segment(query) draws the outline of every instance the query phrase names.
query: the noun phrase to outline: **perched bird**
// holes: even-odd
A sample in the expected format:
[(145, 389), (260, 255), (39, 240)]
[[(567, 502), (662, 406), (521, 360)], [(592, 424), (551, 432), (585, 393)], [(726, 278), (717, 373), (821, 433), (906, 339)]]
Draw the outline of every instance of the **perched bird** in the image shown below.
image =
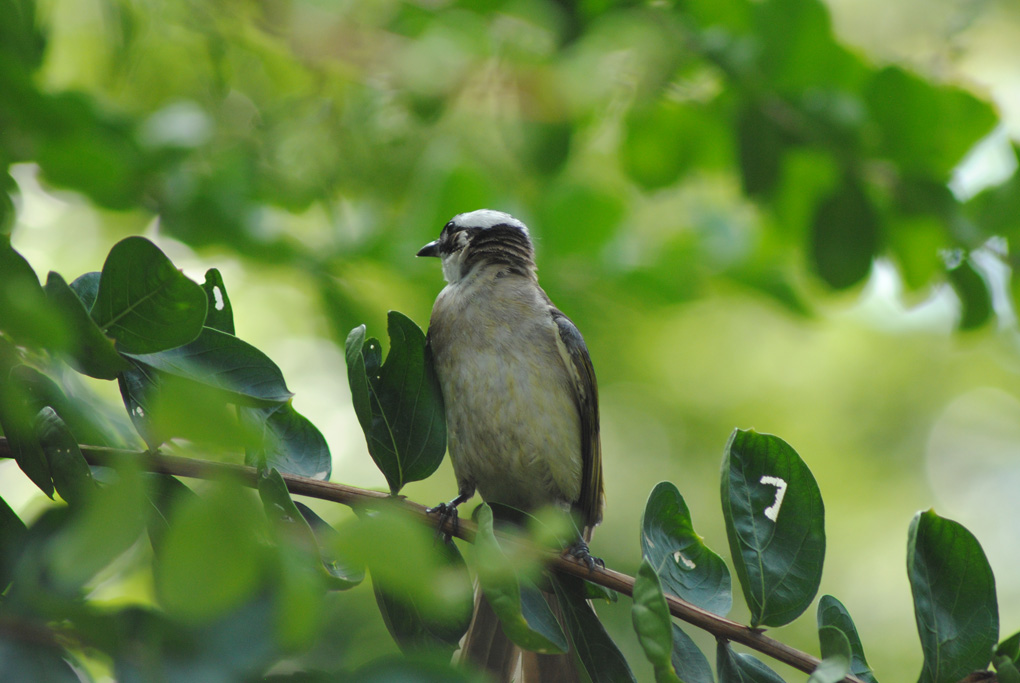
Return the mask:
[[(446, 408), (448, 447), (458, 485), (458, 496), (440, 507), (444, 514), (455, 514), (457, 506), (478, 492), (484, 500), (528, 511), (550, 504), (571, 508), (583, 531), (570, 552), (594, 566), (585, 542), (601, 519), (604, 501), (596, 378), (586, 346), (574, 323), (555, 307), (538, 283), (532, 242), (527, 226), (507, 213), (485, 209), (457, 215), (443, 227), (439, 238), (423, 247), (416, 255), (439, 257), (447, 284), (435, 301), (427, 338)], [(508, 681), (518, 665), (541, 680), (578, 681), (571, 656), (533, 656), (518, 664), (518, 651), (506, 638), (491, 607), (479, 595), (473, 621), (462, 647), (462, 657)]]

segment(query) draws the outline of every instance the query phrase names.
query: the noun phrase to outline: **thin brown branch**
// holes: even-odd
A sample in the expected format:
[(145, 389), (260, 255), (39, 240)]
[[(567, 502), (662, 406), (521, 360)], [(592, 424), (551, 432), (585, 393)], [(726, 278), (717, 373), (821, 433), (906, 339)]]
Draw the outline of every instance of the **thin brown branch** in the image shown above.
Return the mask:
[[(777, 641), (756, 630), (714, 614), (667, 593), (666, 599), (672, 615), (712, 634), (717, 638), (741, 644), (806, 673), (810, 673), (821, 663), (818, 658)], [(230, 478), (252, 487), (257, 485), (257, 469), (247, 466), (212, 462), (162, 454), (82, 445), (82, 453), (91, 465), (109, 466), (126, 457), (139, 459), (148, 471), (191, 478), (212, 479)], [(293, 475), (282, 474), (289, 491), (293, 494), (339, 503), (353, 507), (369, 508), (384, 501), (392, 503), (394, 498), (387, 493)], [(571, 557), (547, 552), (548, 565), (556, 571), (578, 577), (632, 597), (634, 584), (633, 577), (607, 568), (590, 571), (585, 564)], [(476, 525), (469, 520), (447, 521), (444, 531), (471, 542), (476, 534)], [(435, 524), (437, 518), (428, 514), (424, 506), (400, 497), (399, 502), (406, 510), (426, 523)], [(12, 453), (6, 439), (0, 436), (0, 458), (12, 458)], [(854, 676), (846, 676), (843, 683), (864, 683)]]

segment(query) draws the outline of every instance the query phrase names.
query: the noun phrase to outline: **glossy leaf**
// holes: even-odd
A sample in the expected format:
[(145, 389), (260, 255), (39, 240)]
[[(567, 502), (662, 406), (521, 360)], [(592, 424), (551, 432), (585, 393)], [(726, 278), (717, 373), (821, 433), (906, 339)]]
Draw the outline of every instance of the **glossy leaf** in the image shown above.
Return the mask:
[(155, 450), (172, 435), (164, 431), (155, 418), (155, 400), (159, 393), (161, 381), (160, 373), (155, 369), (134, 360), (129, 360), (130, 368), (117, 376), (118, 385), (124, 405), (136, 430), (151, 450)]
[(641, 542), (643, 555), (652, 565), (667, 592), (721, 616), (726, 616), (732, 604), (731, 583), (729, 572), (722, 558), (707, 547), (693, 529), (690, 513), (682, 496), (671, 482), (661, 482), (654, 488), (649, 496), (641, 522)]
[[(847, 640), (851, 651), (850, 671), (853, 675), (867, 683), (877, 683), (866, 660), (862, 644), (854, 624), (847, 609), (835, 598), (829, 595), (823, 595), (818, 604), (817, 613), (817, 623), (820, 630), (824, 628), (837, 628)], [(821, 652), (823, 657), (828, 655), (824, 641)]]
[(222, 392), (228, 401), (247, 406), (269, 406), (286, 402), (291, 396), (279, 367), (261, 351), (234, 336), (205, 326), (198, 338), (183, 346), (152, 354), (125, 354), (130, 358), (160, 372), (190, 380)]
[(735, 652), (726, 640), (719, 639), (717, 646), (717, 670), (719, 683), (784, 683), (782, 678), (754, 656), (748, 654)]
[(839, 683), (851, 670), (851, 647), (847, 636), (839, 629), (833, 626), (824, 626), (819, 629), (819, 637), (822, 660), (811, 674), (808, 683)]
[(667, 604), (663, 595), (661, 585), (653, 567), (646, 558), (642, 562), (635, 577), (633, 592), (632, 623), (645, 654), (655, 671), (655, 678), (658, 683), (669, 682), (679, 683), (680, 680), (672, 666), (673, 638), (672, 624)]
[(582, 580), (574, 577), (556, 575), (552, 580), (571, 646), (592, 683), (617, 683), (636, 680), (622, 654), (609, 636), (592, 608), (585, 599), (585, 591)]
[(961, 311), (958, 327), (962, 330), (972, 330), (983, 326), (992, 316), (991, 292), (982, 275), (978, 272), (969, 258), (963, 258), (960, 263), (948, 271), (948, 279), (961, 302)]
[(673, 648), (671, 658), (674, 669), (684, 683), (714, 683), (714, 678), (711, 666), (708, 660), (691, 638), (674, 622), (672, 629)]
[(408, 317), (392, 310), (387, 318), (391, 346), (386, 362), (382, 363), (380, 346), (375, 339), (365, 340), (365, 326), (360, 326), (351, 332), (346, 341), (346, 358), (354, 408), (365, 434), (370, 454), (386, 478), (392, 493), (396, 494), (406, 483), (423, 479), (432, 474), (442, 461), (446, 446), (446, 429), (441, 392), (427, 353), (424, 334)]
[(298, 413), (290, 403), (267, 408), (240, 408), (241, 420), (247, 431), (247, 437), (252, 443), (245, 448), (245, 464), (260, 467), (275, 468), (285, 473), (323, 480), (329, 479), (332, 463), (329, 448), (320, 431), (306, 418)]
[(976, 538), (959, 523), (940, 517), (932, 510), (915, 515), (908, 532), (907, 569), (914, 601), (915, 616), (924, 656), (924, 662), (919, 683), (955, 683), (972, 671), (984, 669), (988, 664), (998, 637), (998, 612), (994, 577), (984, 553)]
[(522, 582), (515, 572), (509, 560), (504, 554), (494, 534), (492, 510), (484, 502), (475, 512), (478, 530), (475, 542), (479, 559), (477, 566), (479, 582), (486, 599), (501, 622), (503, 631), (513, 642), (525, 649), (545, 654), (562, 654), (568, 650), (567, 640), (554, 615), (540, 592), (532, 585)]
[(828, 285), (835, 289), (846, 289), (864, 280), (870, 272), (873, 259), (878, 252), (880, 231), (879, 215), (861, 188), (851, 182), (842, 182), (836, 191), (820, 202), (816, 208), (812, 223), (810, 252), (815, 270)]
[(107, 336), (115, 339), (119, 351), (134, 354), (150, 354), (181, 346), (196, 339), (202, 331), (206, 313), (206, 296), (201, 287), (183, 275), (153, 242), (141, 237), (129, 237), (114, 245), (105, 261), (95, 303), (91, 311), (92, 317)]
[(218, 269), (210, 268), (206, 273), (202, 288), (207, 298), (207, 311), (204, 325), (231, 335), (235, 334), (232, 307), (221, 275)]
[(339, 541), (339, 534), (333, 527), (320, 517), (310, 508), (299, 501), (295, 501), (295, 505), (310, 526), (317, 540), (324, 568), (329, 576), (327, 587), (333, 590), (346, 590), (360, 584), (365, 579), (365, 567), (351, 561), (338, 552)]
[(54, 485), (61, 497), (71, 505), (80, 505), (97, 490), (90, 467), (81, 452), (77, 440), (57, 413), (48, 405), (37, 414), (35, 426), (39, 441), (47, 460)]
[(113, 341), (105, 336), (103, 332), (89, 316), (80, 299), (59, 274), (51, 271), (48, 276), (45, 288), (47, 296), (55, 309), (61, 313), (72, 339), (69, 345), (70, 362), (81, 372), (94, 378), (111, 380), (128, 367), (128, 363), (115, 350)]
[(817, 591), (820, 582), (825, 549), (824, 508), (818, 487), (809, 469), (792, 447), (779, 437), (749, 431), (735, 430), (727, 445), (722, 468), (722, 498), (724, 517), (733, 563), (751, 613), (751, 626), (781, 626), (790, 622), (807, 609)]
[(97, 271), (92, 271), (81, 275), (72, 281), (69, 286), (79, 298), (86, 311), (90, 311), (94, 305), (98, 295), (99, 285), (101, 278), (101, 272)]

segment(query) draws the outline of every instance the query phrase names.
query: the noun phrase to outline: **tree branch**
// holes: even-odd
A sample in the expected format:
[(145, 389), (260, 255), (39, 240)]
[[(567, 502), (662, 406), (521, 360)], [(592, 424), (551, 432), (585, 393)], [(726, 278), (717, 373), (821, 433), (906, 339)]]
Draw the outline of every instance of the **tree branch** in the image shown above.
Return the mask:
[[(741, 644), (806, 673), (812, 673), (820, 662), (818, 658), (766, 636), (763, 632), (716, 615), (670, 594), (664, 596), (673, 616), (712, 634), (717, 638)], [(91, 466), (111, 466), (128, 457), (140, 462), (147, 471), (183, 477), (206, 479), (233, 479), (251, 487), (257, 487), (258, 470), (248, 466), (213, 462), (149, 452), (81, 445), (80, 449)], [(387, 493), (287, 474), (281, 474), (289, 490), (293, 494), (339, 503), (352, 507), (369, 508), (384, 501), (392, 503), (395, 498)], [(629, 596), (633, 594), (634, 578), (606, 567), (591, 573), (585, 564), (569, 556), (544, 550), (548, 566), (556, 571), (578, 577)], [(477, 527), (470, 520), (447, 520), (443, 531), (468, 541), (473, 541)], [(399, 496), (400, 506), (424, 523), (436, 524), (437, 518), (426, 513), (426, 507)], [(12, 458), (13, 454), (6, 438), (0, 436), (0, 458)], [(854, 676), (846, 676), (843, 683), (864, 683)]]

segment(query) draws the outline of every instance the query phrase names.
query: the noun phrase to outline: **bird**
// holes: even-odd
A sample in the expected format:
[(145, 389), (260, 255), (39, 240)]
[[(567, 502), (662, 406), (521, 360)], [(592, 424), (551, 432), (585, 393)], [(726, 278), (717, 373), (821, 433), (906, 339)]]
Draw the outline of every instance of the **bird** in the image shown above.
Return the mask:
[[(527, 225), (509, 214), (488, 208), (456, 215), (444, 225), (438, 238), (419, 249), (417, 257), (439, 257), (446, 285), (436, 298), (428, 327), (427, 345), (445, 405), (449, 453), (458, 485), (456, 498), (433, 508), (445, 516), (455, 516), (457, 507), (477, 493), (488, 503), (496, 503), (527, 512), (549, 505), (570, 509), (579, 527), (578, 539), (567, 551), (593, 568), (602, 562), (590, 556), (587, 545), (593, 529), (602, 521), (604, 498), (597, 383), (590, 355), (581, 333), (571, 320), (555, 306), (539, 284), (533, 243)], [(517, 667), (539, 680), (580, 681), (572, 655), (520, 655), (502, 632), (495, 614), (479, 592), (472, 621), (462, 645), (460, 656), (503, 680), (511, 680)]]

